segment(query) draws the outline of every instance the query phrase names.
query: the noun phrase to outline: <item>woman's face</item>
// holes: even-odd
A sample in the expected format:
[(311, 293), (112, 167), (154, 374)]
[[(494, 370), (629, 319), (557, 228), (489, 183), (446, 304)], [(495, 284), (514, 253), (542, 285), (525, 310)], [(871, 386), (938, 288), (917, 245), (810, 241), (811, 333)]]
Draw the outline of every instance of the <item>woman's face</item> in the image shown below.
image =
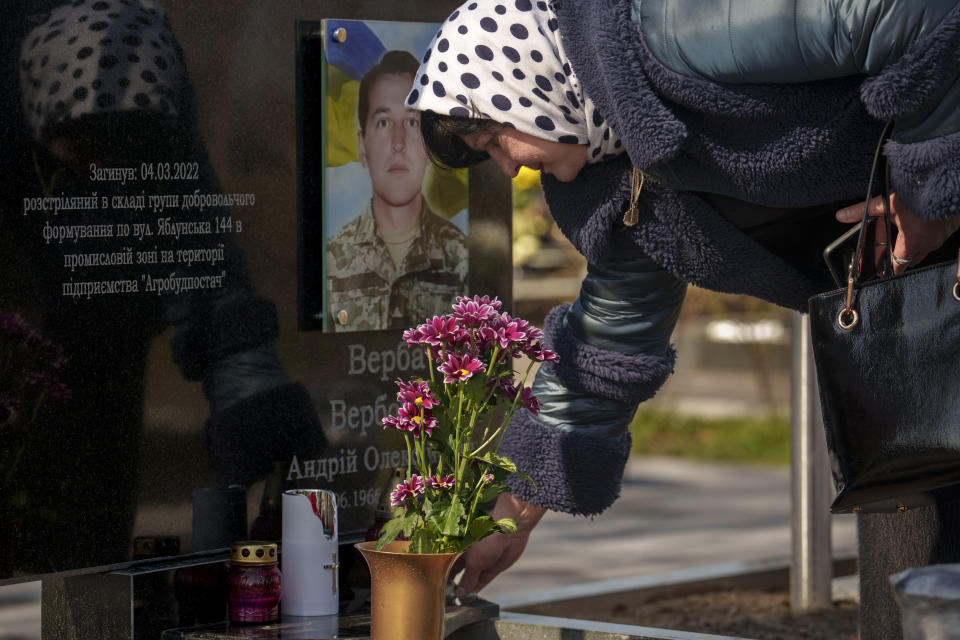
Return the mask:
[(587, 145), (561, 143), (542, 139), (506, 126), (500, 126), (492, 131), (460, 135), (464, 142), (474, 150), (487, 152), (509, 179), (516, 176), (521, 166), (551, 174), (558, 180), (564, 182), (572, 181), (584, 166), (587, 158)]

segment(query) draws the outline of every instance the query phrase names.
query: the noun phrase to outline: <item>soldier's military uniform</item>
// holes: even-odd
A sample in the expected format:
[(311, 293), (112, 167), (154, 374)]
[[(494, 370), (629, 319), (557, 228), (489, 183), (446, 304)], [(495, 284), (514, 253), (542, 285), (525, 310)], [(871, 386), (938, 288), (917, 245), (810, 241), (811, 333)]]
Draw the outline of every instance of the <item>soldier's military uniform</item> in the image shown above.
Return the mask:
[(405, 329), (422, 323), (426, 318), (447, 313), (458, 295), (467, 295), (468, 253), (465, 236), (456, 226), (436, 214), (424, 203), (421, 211), (420, 231), (399, 267), (395, 266), (387, 247), (377, 232), (370, 203), (362, 214), (348, 223), (330, 239), (326, 252), (328, 321), (335, 331), (350, 331), (388, 329)]

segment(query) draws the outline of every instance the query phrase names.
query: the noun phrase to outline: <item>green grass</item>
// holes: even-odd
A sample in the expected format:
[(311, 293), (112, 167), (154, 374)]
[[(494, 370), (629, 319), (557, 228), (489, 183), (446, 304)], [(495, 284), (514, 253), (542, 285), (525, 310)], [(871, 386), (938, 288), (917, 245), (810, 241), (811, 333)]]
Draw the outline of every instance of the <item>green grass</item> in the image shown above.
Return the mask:
[(683, 457), (703, 460), (765, 464), (788, 465), (790, 460), (790, 421), (786, 416), (727, 418), (706, 418), (680, 415), (654, 410), (640, 409), (629, 427), (633, 438), (632, 453), (640, 455)]

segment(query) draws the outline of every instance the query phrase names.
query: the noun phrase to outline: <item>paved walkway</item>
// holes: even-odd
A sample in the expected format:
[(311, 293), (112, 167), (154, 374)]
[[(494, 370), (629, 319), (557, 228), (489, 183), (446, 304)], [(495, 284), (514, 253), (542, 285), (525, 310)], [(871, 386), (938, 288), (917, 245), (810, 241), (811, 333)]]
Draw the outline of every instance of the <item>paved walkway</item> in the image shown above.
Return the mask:
[[(482, 592), (483, 597), (495, 601), (515, 595), (580, 583), (594, 582), (736, 561), (788, 560), (790, 555), (790, 481), (788, 468), (714, 464), (672, 459), (634, 457), (628, 464), (621, 498), (606, 512), (593, 520), (549, 512), (535, 530), (523, 557)], [(854, 516), (831, 516), (834, 555), (851, 556), (857, 551)]]
[[(608, 511), (593, 520), (551, 513), (540, 522), (522, 559), (483, 591), (482, 596), (495, 601), (534, 591), (736, 561), (788, 559), (790, 552), (789, 469), (714, 464), (655, 458), (633, 458), (628, 465), (621, 499)], [(0, 640), (35, 640), (40, 638), (39, 583), (0, 587)], [(855, 553), (855, 524), (850, 516), (835, 516), (833, 522), (834, 551), (844, 556)]]
[(40, 582), (33, 582), (14, 585), (0, 586), (0, 640), (38, 640), (40, 636)]

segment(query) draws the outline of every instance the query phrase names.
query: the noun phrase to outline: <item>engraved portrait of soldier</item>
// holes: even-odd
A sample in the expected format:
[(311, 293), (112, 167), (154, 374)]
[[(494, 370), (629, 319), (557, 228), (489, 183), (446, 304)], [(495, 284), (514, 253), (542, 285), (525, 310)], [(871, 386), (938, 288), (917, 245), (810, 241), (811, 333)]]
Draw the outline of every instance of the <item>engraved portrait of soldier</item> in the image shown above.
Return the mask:
[[(405, 329), (446, 311), (458, 295), (468, 295), (468, 224), (466, 171), (441, 168), (430, 162), (420, 133), (420, 115), (405, 106), (422, 54), (436, 25), (371, 21), (327, 20), (315, 31), (324, 33), (322, 60), (323, 91), (305, 105), (304, 119), (323, 117), (318, 129), (310, 129), (303, 138), (305, 155), (315, 154), (322, 129), (322, 160), (307, 164), (303, 178), (307, 191), (302, 219), (306, 228), (301, 278), (301, 327), (337, 332)], [(311, 70), (304, 78), (306, 92), (315, 91), (321, 74)]]
[(408, 327), (443, 312), (458, 295), (466, 295), (467, 253), (465, 236), (456, 226), (433, 211), (422, 194), (422, 185), (429, 162), (419, 128), (420, 114), (404, 106), (418, 62), (408, 51), (388, 51), (364, 76), (359, 86), (357, 144), (360, 163), (369, 173), (373, 193), (362, 213), (343, 226), (328, 242), (326, 252), (329, 300), (327, 305), (336, 331), (366, 330)]

